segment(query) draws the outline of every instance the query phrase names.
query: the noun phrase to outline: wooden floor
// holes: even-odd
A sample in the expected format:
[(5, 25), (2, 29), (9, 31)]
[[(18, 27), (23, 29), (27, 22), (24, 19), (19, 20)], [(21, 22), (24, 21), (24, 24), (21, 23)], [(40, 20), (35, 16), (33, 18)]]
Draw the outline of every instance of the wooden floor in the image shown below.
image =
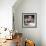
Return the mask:
[(11, 40), (6, 40), (6, 42), (2, 43), (0, 46), (16, 46), (15, 41), (15, 39)]

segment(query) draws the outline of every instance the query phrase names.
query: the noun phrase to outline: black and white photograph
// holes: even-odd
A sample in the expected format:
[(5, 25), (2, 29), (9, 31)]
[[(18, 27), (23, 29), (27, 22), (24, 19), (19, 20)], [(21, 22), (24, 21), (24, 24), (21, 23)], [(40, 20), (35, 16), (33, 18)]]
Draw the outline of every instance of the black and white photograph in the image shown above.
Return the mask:
[(37, 21), (36, 17), (37, 13), (23, 13), (23, 14), (22, 18), (23, 16), (22, 22), (23, 20), (23, 25), (21, 26), (26, 27), (36, 27)]

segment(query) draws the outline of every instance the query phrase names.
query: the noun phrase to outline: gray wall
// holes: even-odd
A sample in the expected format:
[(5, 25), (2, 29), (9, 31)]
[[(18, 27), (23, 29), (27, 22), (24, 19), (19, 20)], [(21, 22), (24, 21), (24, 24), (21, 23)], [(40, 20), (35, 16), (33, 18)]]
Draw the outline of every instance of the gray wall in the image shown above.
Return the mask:
[[(22, 32), (23, 33), (23, 36), (26, 39), (27, 38), (27, 39), (30, 39), (33, 40), (35, 42), (36, 46), (41, 46), (41, 34), (40, 33), (41, 31), (40, 27), (41, 25), (40, 24), (41, 21), (40, 21), (40, 17), (41, 17), (40, 11), (41, 12), (41, 1), (40, 0), (24, 0), (20, 3), (20, 5), (17, 6), (17, 7), (14, 4), (13, 13), (14, 13), (14, 20), (16, 21), (14, 23), (15, 23), (15, 29), (17, 29), (15, 31), (18, 30), (18, 32)], [(37, 28), (22, 28), (22, 13), (37, 13)], [(15, 8), (16, 7), (16, 8)]]

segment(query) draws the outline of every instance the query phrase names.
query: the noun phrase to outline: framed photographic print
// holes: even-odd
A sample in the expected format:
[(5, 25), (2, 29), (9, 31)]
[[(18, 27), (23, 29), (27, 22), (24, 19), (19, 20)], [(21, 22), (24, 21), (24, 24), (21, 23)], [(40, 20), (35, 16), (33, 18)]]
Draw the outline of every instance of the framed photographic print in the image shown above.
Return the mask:
[(22, 13), (22, 27), (26, 27), (35, 28), (37, 27), (37, 13)]

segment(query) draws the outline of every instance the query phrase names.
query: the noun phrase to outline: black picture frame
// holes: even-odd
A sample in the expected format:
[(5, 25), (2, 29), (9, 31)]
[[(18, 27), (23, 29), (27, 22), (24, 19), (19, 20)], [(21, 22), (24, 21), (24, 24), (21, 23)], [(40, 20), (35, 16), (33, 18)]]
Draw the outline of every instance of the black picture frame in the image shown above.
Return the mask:
[(37, 13), (22, 13), (22, 27), (29, 28), (36, 28), (37, 26)]

